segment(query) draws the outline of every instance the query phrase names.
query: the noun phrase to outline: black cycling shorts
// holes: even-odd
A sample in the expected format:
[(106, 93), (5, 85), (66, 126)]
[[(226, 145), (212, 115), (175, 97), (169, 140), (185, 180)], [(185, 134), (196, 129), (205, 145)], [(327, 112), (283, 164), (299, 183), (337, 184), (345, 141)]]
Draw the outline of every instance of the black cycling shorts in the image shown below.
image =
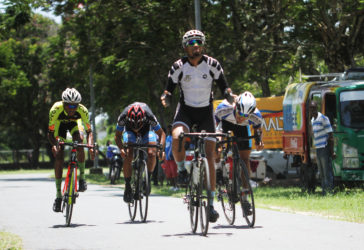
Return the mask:
[(204, 130), (210, 133), (215, 133), (216, 129), (213, 114), (213, 108), (212, 104), (206, 107), (196, 108), (184, 105), (178, 104), (176, 113), (173, 122), (173, 126), (178, 125), (183, 125), (187, 127), (191, 131), (192, 126), (196, 124), (198, 127), (198, 131)]
[(67, 137), (67, 131), (69, 131), (72, 136), (75, 132), (77, 132), (79, 133), (78, 125), (77, 122), (72, 121), (70, 122), (61, 122), (58, 129), (58, 136), (59, 136), (64, 139), (68, 138)]
[[(231, 131), (235, 134), (233, 135), (237, 137), (245, 138), (251, 135), (249, 126), (243, 126), (235, 124), (232, 123), (225, 120), (222, 120), (222, 128), (224, 133), (228, 133), (226, 132)], [(237, 143), (239, 151), (240, 150), (251, 150), (252, 146), (251, 139), (250, 140), (244, 141), (240, 141)]]

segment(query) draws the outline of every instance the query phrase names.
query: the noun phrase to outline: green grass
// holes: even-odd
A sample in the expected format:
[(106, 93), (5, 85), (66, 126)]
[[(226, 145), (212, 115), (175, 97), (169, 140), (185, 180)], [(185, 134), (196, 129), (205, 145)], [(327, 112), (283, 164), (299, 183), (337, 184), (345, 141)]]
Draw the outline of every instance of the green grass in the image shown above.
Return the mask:
[(341, 220), (360, 223), (364, 223), (364, 192), (361, 188), (353, 189), (348, 189), (338, 192), (333, 195), (322, 196), (319, 188), (315, 194), (302, 193), (298, 187), (258, 187), (254, 193), (257, 207), (270, 209), (279, 211), (283, 211), (306, 214), (317, 215), (333, 219)]
[(23, 249), (22, 241), (20, 237), (14, 234), (2, 231), (0, 233), (0, 249), (14, 250)]

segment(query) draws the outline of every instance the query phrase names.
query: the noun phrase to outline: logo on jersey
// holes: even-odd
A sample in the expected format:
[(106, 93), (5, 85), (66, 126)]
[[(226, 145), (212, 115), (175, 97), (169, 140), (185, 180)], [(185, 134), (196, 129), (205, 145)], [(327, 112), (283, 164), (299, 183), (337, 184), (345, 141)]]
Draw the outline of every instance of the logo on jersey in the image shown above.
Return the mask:
[(190, 80), (192, 79), (190, 75), (187, 75), (185, 76), (183, 81), (186, 82), (192, 81)]
[(205, 74), (202, 76), (204, 80), (205, 79), (207, 78), (207, 74)]

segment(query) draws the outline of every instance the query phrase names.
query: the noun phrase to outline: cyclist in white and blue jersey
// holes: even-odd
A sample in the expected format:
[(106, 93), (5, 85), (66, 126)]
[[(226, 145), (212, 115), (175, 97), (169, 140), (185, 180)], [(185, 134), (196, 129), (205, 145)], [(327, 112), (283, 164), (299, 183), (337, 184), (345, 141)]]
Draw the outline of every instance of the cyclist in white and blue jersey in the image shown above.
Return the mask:
[[(251, 124), (254, 130), (254, 134), (261, 134), (262, 115), (259, 110), (256, 106), (256, 101), (254, 96), (249, 92), (247, 91), (240, 95), (239, 95), (235, 102), (236, 103), (231, 104), (224, 99), (217, 107), (215, 111), (215, 118), (216, 122), (221, 128), (223, 132), (233, 131), (235, 137), (246, 137), (251, 136), (251, 132), (250, 128)], [(238, 147), (240, 156), (250, 171), (250, 164), (249, 159), (251, 151), (252, 145), (251, 139), (248, 141), (242, 141), (238, 142)], [(261, 150), (265, 147), (260, 135), (255, 141), (256, 146), (257, 150)]]
[[(233, 104), (231, 104), (224, 99), (217, 107), (215, 111), (215, 119), (219, 129), (226, 133), (229, 131), (233, 132), (235, 137), (245, 138), (251, 135), (250, 125), (252, 125), (255, 135), (259, 134), (259, 137), (255, 139), (256, 149), (261, 150), (265, 147), (261, 137), (261, 133), (262, 116), (259, 110), (256, 106), (256, 101), (254, 96), (250, 92), (246, 91), (238, 96)], [(248, 169), (249, 173), (251, 172), (249, 159), (252, 146), (251, 140), (247, 141), (241, 141), (237, 142), (240, 157), (245, 163)], [(251, 214), (251, 205), (247, 202), (243, 203), (243, 208), (247, 214)], [(242, 177), (243, 183), (246, 179)], [(246, 188), (247, 184), (242, 183)], [(219, 175), (218, 171), (217, 175)]]
[[(164, 148), (166, 136), (157, 119), (147, 104), (140, 102), (134, 102), (126, 107), (119, 116), (116, 128), (115, 137), (115, 141), (124, 160), (123, 166), (123, 170), (125, 182), (124, 201), (128, 203), (132, 201), (132, 192), (130, 183), (132, 171), (131, 164), (133, 157), (133, 149), (127, 149), (126, 153), (124, 150), (123, 144), (131, 143), (135, 143), (138, 135), (142, 137), (142, 143), (156, 145), (158, 140)], [(148, 148), (147, 169), (148, 167), (148, 178), (152, 175), (156, 162), (156, 148)], [(162, 159), (165, 156), (161, 156)]]

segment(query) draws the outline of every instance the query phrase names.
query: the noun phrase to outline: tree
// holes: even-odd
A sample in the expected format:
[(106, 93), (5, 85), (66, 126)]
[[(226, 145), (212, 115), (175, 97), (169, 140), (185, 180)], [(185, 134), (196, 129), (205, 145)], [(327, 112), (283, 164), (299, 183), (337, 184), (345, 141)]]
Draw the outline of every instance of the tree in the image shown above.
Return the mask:
[[(1, 140), (5, 142), (7, 146), (13, 149), (31, 148), (34, 149), (33, 156), (34, 161), (32, 164), (37, 167), (39, 152), (39, 148), (46, 142), (46, 137), (48, 118), (48, 107), (47, 103), (48, 85), (47, 77), (44, 73), (44, 66), (48, 60), (47, 56), (44, 52), (47, 45), (47, 38), (50, 32), (54, 31), (55, 24), (51, 21), (40, 16), (32, 13), (25, 3), (20, 2), (9, 6), (4, 14), (1, 14), (2, 24), (6, 26), (7, 32), (1, 37), (0, 48), (0, 79), (1, 83), (0, 100), (0, 111), (3, 116), (0, 122), (1, 134)], [(29, 19), (25, 18), (15, 18), (18, 17), (29, 17)]]
[(296, 6), (296, 12), (297, 18), (293, 24), (292, 37), (296, 39), (298, 44), (302, 47), (304, 54), (309, 57), (314, 56), (325, 61), (328, 68), (329, 72), (343, 72), (346, 68), (356, 66), (355, 58), (359, 55), (363, 55), (364, 47), (362, 42), (364, 37), (364, 2), (359, 0), (311, 0), (309, 1), (300, 1)]

